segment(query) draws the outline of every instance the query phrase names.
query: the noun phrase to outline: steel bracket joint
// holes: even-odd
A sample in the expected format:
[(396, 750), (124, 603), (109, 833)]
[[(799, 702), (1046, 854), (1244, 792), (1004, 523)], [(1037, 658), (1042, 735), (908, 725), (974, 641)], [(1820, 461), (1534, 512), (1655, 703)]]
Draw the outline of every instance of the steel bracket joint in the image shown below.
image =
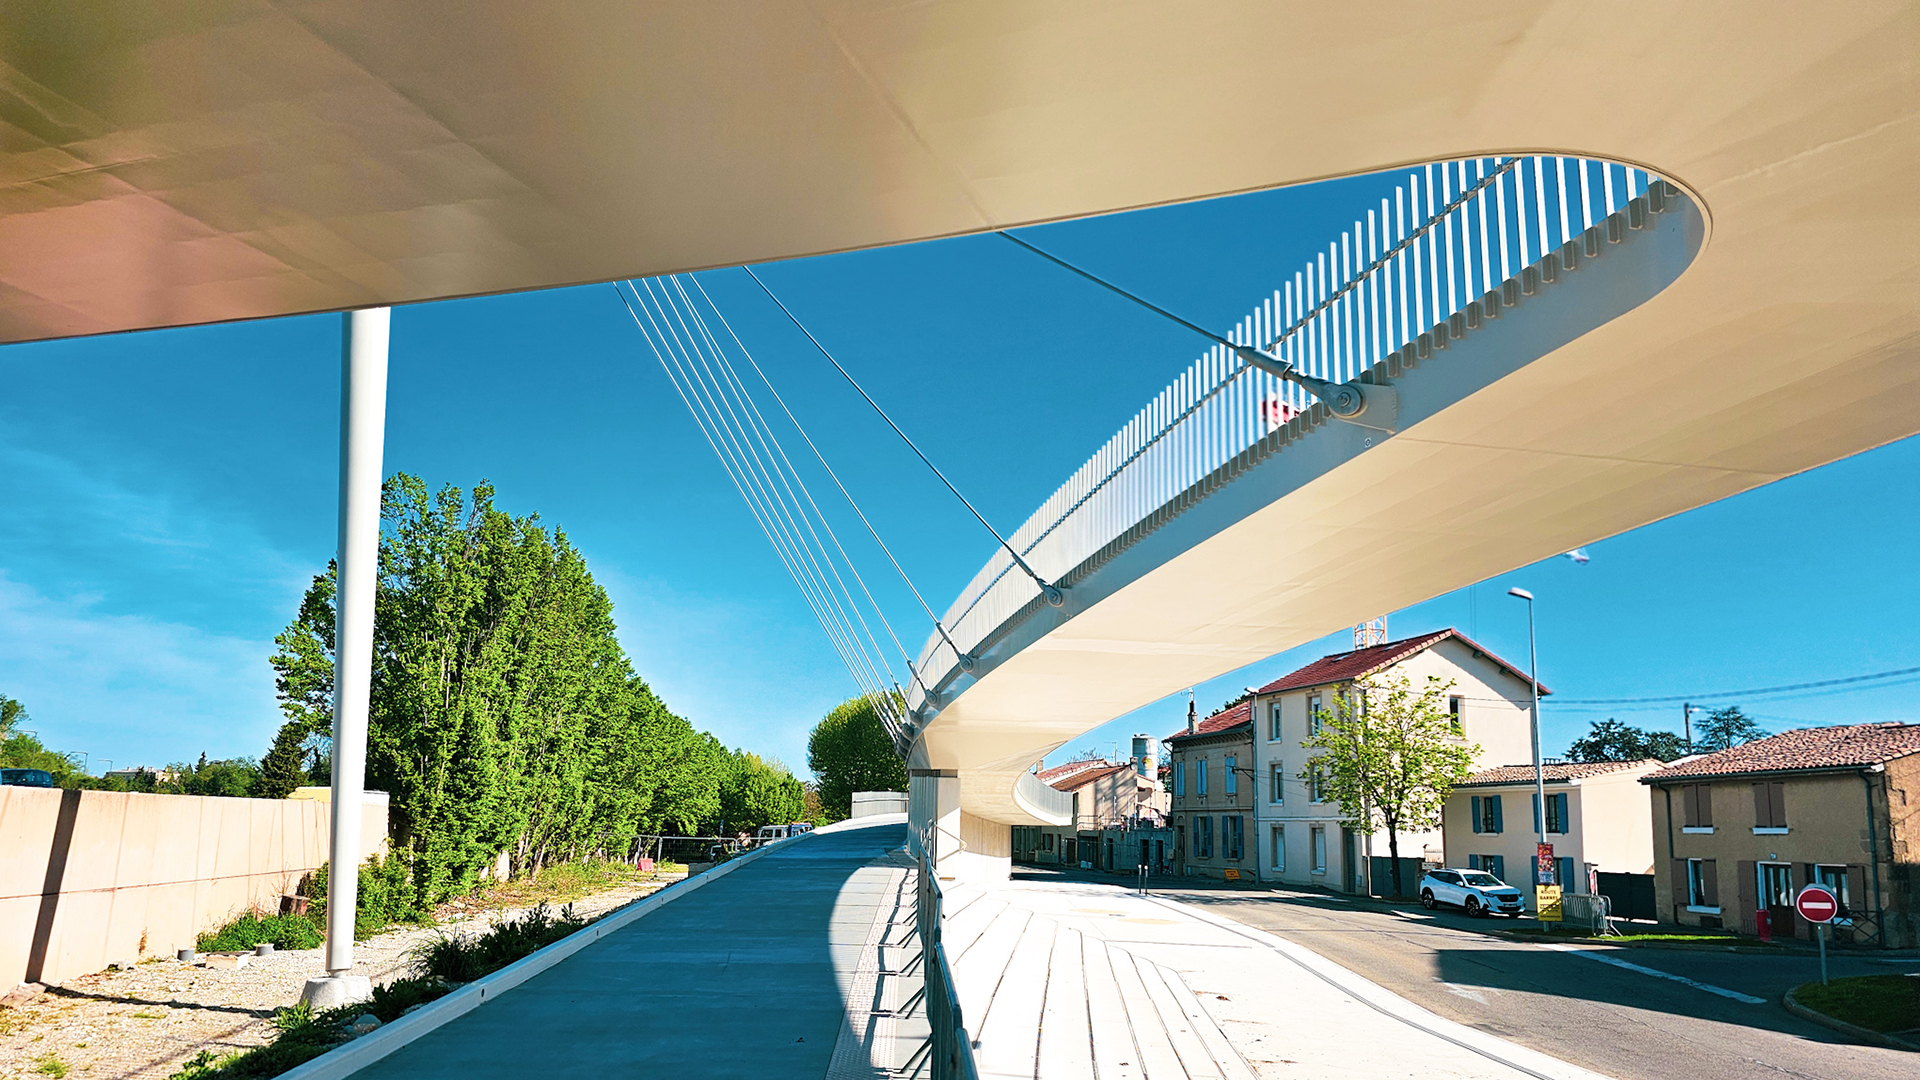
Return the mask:
[(1289, 363), (1252, 346), (1238, 346), (1233, 350), (1245, 362), (1284, 380), (1300, 386), (1325, 405), (1334, 418), (1363, 427), (1392, 434), (1397, 430), (1398, 394), (1389, 386), (1353, 382), (1336, 384), (1301, 373)]

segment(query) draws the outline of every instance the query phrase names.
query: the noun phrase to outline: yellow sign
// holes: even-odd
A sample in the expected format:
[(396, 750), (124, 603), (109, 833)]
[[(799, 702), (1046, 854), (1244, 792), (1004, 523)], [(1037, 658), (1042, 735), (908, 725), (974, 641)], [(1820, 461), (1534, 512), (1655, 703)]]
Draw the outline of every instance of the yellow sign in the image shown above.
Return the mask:
[(1541, 921), (1562, 921), (1562, 888), (1557, 885), (1538, 885), (1536, 889), (1537, 918)]
[(1238, 881), (1240, 878), (1240, 871), (1235, 868), (1226, 868), (1224, 871), (1224, 880), (1229, 881)]

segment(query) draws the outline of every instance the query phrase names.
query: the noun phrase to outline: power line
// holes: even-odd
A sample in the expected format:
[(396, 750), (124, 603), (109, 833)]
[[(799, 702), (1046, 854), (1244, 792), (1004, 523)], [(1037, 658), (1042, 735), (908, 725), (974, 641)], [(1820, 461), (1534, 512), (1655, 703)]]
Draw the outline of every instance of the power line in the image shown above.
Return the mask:
[(1040, 586), (1052, 606), (1059, 606), (1064, 598), (1061, 590), (1041, 577), (1009, 542), (971, 504), (878, 404), (765, 284), (750, 267), (742, 266), (744, 270), (789, 319), (910, 448), (947, 488), (994, 537), (1009, 554), (1016, 564)]
[(1699, 693), (1651, 697), (1599, 699), (1564, 699), (1556, 704), (1567, 705), (1608, 705), (1631, 704), (1684, 703), (1708, 699), (1763, 695), (1867, 682), (1920, 673), (1919, 666), (1876, 673), (1778, 686), (1711, 693)]

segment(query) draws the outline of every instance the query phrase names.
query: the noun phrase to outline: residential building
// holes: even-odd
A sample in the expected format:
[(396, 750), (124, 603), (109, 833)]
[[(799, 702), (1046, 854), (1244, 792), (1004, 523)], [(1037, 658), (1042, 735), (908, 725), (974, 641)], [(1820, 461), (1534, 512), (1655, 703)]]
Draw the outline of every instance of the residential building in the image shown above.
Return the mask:
[[(1368, 837), (1342, 825), (1343, 809), (1307, 778), (1313, 752), (1303, 744), (1318, 729), (1319, 715), (1337, 715), (1336, 696), (1352, 695), (1357, 682), (1407, 677), (1417, 690), (1432, 676), (1447, 684), (1448, 707), (1463, 737), (1480, 748), (1473, 765), (1531, 759), (1528, 719), (1532, 691), (1526, 673), (1454, 630), (1446, 630), (1328, 655), (1260, 688), (1252, 699), (1251, 748), (1253, 800), (1259, 877), (1264, 881), (1320, 886), (1343, 892), (1384, 891), (1391, 881), (1386, 831)], [(1445, 857), (1442, 832), (1401, 832), (1403, 880), (1415, 860), (1439, 862)], [(1363, 861), (1370, 852), (1374, 860), (1371, 870)]]
[(1824, 884), (1838, 896), (1843, 914), (1834, 923), (1837, 938), (1904, 949), (1920, 942), (1920, 823), (1913, 808), (1920, 799), (1920, 724), (1875, 723), (1799, 730), (1676, 762), (1641, 779), (1652, 788), (1657, 904), (1678, 923), (1757, 933), (1764, 918), (1773, 937), (1811, 938), (1813, 929), (1794, 912), (1793, 899), (1807, 883)]
[(1252, 703), (1243, 702), (1199, 721), (1190, 716), (1188, 728), (1164, 740), (1170, 751), (1175, 873), (1221, 879), (1255, 876), (1257, 861), (1252, 830), (1254, 808)]
[[(1662, 767), (1658, 760), (1625, 762), (1555, 763), (1544, 765), (1546, 840), (1554, 846), (1555, 880), (1564, 890), (1584, 893), (1599, 891), (1598, 874), (1651, 874), (1653, 857), (1651, 806), (1639, 779)], [(1539, 837), (1535, 773), (1531, 764), (1493, 767), (1476, 773), (1455, 787), (1444, 806), (1444, 852), (1447, 865), (1483, 869), (1520, 888), (1531, 909), (1534, 861)]]
[(1163, 824), (1168, 798), (1157, 778), (1144, 772), (1138, 761), (1114, 762), (1099, 757), (1073, 761), (1037, 772), (1038, 779), (1072, 796), (1074, 824), (1060, 827), (1013, 826), (1012, 855), (1014, 861), (1038, 864), (1059, 864), (1101, 870), (1116, 865), (1129, 870), (1136, 866), (1131, 849), (1141, 839), (1154, 839), (1149, 831)]

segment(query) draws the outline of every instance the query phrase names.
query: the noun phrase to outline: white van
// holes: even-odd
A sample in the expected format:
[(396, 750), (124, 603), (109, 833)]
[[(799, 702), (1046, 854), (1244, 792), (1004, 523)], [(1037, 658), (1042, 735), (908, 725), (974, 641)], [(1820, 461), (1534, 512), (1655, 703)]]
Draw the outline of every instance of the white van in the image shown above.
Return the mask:
[(764, 846), (788, 838), (791, 834), (791, 826), (784, 824), (779, 825), (764, 825), (758, 829), (753, 840), (752, 846), (757, 847)]

